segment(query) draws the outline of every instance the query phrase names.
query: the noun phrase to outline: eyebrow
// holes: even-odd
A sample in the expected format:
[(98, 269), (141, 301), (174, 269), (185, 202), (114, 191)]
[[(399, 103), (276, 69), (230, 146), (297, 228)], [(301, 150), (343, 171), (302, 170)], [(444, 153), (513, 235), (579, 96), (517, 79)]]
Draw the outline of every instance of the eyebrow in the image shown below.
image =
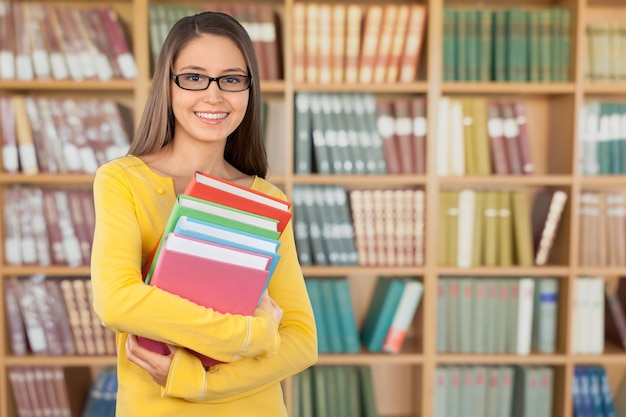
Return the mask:
[[(206, 69), (202, 67), (194, 65), (189, 65), (184, 67), (179, 71), (188, 70), (206, 71)], [(241, 72), (245, 73), (247, 72), (243, 69), (238, 67), (234, 67), (232, 68), (228, 68), (222, 71), (222, 73)]]

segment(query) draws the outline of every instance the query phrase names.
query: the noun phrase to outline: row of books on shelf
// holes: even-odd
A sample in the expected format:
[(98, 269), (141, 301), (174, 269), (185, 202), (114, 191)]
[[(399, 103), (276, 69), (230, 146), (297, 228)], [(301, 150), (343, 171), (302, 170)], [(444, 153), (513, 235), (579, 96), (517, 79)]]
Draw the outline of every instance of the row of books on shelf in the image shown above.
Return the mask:
[(318, 338), (318, 353), (340, 353), (353, 354), (360, 353), (362, 346), (372, 353), (400, 353), (407, 337), (411, 331), (410, 327), (421, 300), (423, 292), (423, 282), (411, 277), (389, 276), (382, 276), (377, 278), (376, 286), (370, 300), (366, 316), (361, 326), (357, 323), (354, 312), (349, 281), (346, 277), (331, 277), (325, 278), (307, 277), (305, 281), (315, 316)]
[(481, 417), (549, 417), (553, 415), (554, 369), (547, 366), (536, 366), (522, 365), (518, 366), (504, 365), (495, 366), (491, 365), (445, 365), (438, 366), (435, 372), (435, 417), (456, 416)]
[(91, 281), (86, 277), (64, 278), (52, 278), (39, 275), (29, 277), (22, 277), (18, 279), (8, 279), (4, 281), (4, 299), (7, 316), (11, 353), (16, 356), (35, 355), (58, 356), (91, 356), (116, 355), (114, 332), (104, 327), (93, 310), (92, 304)]
[(418, 266), (424, 264), (424, 240), (425, 218), (424, 191), (420, 189), (355, 189), (347, 191), (341, 185), (298, 185), (293, 188), (294, 232), (299, 260), (302, 265), (350, 265), (373, 266)]
[(586, 103), (581, 107), (579, 125), (579, 138), (580, 148), (579, 169), (581, 174), (590, 176), (599, 175), (622, 175), (626, 173), (626, 163), (623, 156), (626, 152), (626, 103), (610, 101), (595, 101)]
[(37, 2), (24, 3), (5, 0), (0, 2), (0, 80), (70, 80), (79, 81), (91, 79), (103, 81), (114, 79), (135, 79), (137, 72), (135, 59), (129, 45), (125, 27), (113, 6), (88, 6), (82, 7), (62, 5), (53, 5)]
[(585, 49), (586, 58), (584, 62), (584, 75), (585, 79), (594, 82), (624, 82), (626, 79), (626, 70), (624, 64), (624, 56), (626, 56), (626, 22), (616, 22), (603, 21), (588, 24), (586, 28)]
[(78, 266), (89, 265), (95, 222), (93, 195), (89, 189), (63, 189), (17, 185), (3, 189), (4, 207), (4, 246), (5, 264), (10, 265), (37, 265), (41, 266), (58, 265)]
[(132, 124), (128, 108), (112, 100), (76, 98), (66, 98), (30, 95), (0, 95), (0, 135), (2, 139), (2, 167), (5, 172), (30, 174), (45, 173), (95, 173), (97, 167), (109, 160), (126, 153), (130, 143)]
[(441, 277), (438, 282), (437, 311), (437, 351), (443, 353), (471, 353), (482, 354), (509, 353), (528, 356), (532, 349), (541, 353), (554, 353), (556, 346), (559, 284), (556, 278), (527, 278)]
[(155, 64), (164, 41), (174, 23), (184, 16), (194, 15), (209, 10), (228, 14), (238, 20), (248, 33), (253, 43), (259, 68), (259, 74), (262, 80), (279, 80), (283, 78), (282, 27), (279, 17), (271, 3), (227, 4), (209, 2), (202, 7), (158, 4), (152, 4), (148, 5), (149, 19), (150, 47), (153, 61)]
[[(111, 374), (115, 377), (109, 380), (107, 385), (106, 404), (104, 400), (100, 401), (101, 407), (96, 414), (93, 409), (87, 412), (86, 403), (89, 399), (91, 380), (89, 368), (83, 367), (37, 366), (22, 366), (10, 365), (7, 370), (8, 378), (15, 407), (16, 415), (20, 417), (37, 416), (98, 417), (111, 417), (115, 414), (106, 405), (114, 405), (117, 391), (117, 378), (114, 370), (106, 370), (107, 374)], [(106, 372), (101, 370), (100, 374)]]
[(391, 3), (381, 5), (375, 4), (364, 6), (356, 4), (330, 4), (314, 2), (294, 3), (293, 18), (294, 69), (294, 82), (323, 83), (408, 83), (416, 81), (424, 42), (427, 22), (427, 7), (424, 3), (411, 5)]
[[(253, 315), (281, 257), (279, 251), (281, 235), (291, 218), (290, 203), (244, 186), (197, 171), (183, 192), (178, 195), (160, 239), (153, 251), (152, 256), (145, 264), (144, 273), (145, 283), (180, 296), (205, 307), (209, 307), (221, 313)], [(164, 343), (139, 336), (139, 343), (150, 350), (160, 353), (169, 353), (168, 349)], [(196, 353), (206, 367), (220, 362), (199, 353)]]
[(517, 8), (487, 9), (446, 7), (443, 12), (443, 81), (565, 82), (569, 80), (572, 13), (570, 9), (561, 7), (527, 10)]
[(425, 173), (426, 137), (425, 100), (423, 96), (403, 97), (393, 99), (385, 99), (369, 93), (303, 93), (296, 93), (295, 102), (295, 131), (294, 171), (298, 174), (318, 173), (323, 174), (421, 174)]
[(579, 264), (583, 266), (626, 266), (626, 195), (622, 192), (615, 191), (607, 192), (599, 192), (583, 191), (579, 199)]
[(543, 189), (537, 192), (532, 203), (528, 190), (485, 190), (462, 189), (440, 191), (438, 264), (463, 267), (476, 266), (544, 265), (548, 263), (554, 242), (558, 234), (561, 217), (567, 200), (567, 195), (564, 191)]
[(437, 159), (436, 163), (438, 175), (460, 176), (467, 175), (525, 175), (532, 174), (535, 170), (530, 144), (526, 106), (524, 102), (519, 100), (503, 100), (481, 97), (441, 97), (439, 104), (439, 131), (437, 139)]
[(337, 417), (354, 416), (373, 417), (377, 416), (377, 403), (375, 393), (373, 376), (371, 368), (366, 365), (342, 365), (336, 366), (316, 365), (301, 372), (293, 377), (292, 417), (305, 417), (320, 416)]
[(574, 416), (579, 417), (620, 417), (626, 415), (626, 378), (622, 378), (622, 381), (614, 394), (613, 394), (607, 374), (606, 369), (601, 366), (585, 365), (587, 366), (575, 366), (572, 384), (572, 395)]

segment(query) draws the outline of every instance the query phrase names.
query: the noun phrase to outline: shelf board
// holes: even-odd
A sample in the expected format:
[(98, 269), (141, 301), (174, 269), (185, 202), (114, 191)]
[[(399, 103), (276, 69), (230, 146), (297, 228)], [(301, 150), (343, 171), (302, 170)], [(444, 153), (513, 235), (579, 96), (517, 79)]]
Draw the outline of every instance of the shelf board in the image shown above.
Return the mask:
[(360, 186), (367, 184), (367, 186), (385, 186), (392, 185), (396, 186), (419, 185), (424, 185), (426, 182), (426, 177), (422, 175), (335, 175), (308, 174), (310, 175), (293, 174), (293, 184), (338, 184)]
[(601, 175), (597, 176), (584, 176), (580, 178), (580, 182), (583, 187), (603, 187), (626, 186), (626, 175)]
[(486, 175), (484, 176), (462, 176), (454, 177), (450, 176), (438, 178), (438, 182), (443, 185), (487, 185), (510, 186), (521, 185), (528, 186), (532, 185), (537, 186), (570, 186), (572, 183), (572, 177), (568, 175)]
[(57, 366), (61, 364), (64, 366), (86, 366), (90, 367), (97, 366), (108, 366), (116, 364), (116, 356), (46, 356), (28, 355), (26, 356), (8, 356), (4, 357), (5, 364), (9, 366), (15, 366), (26, 365), (30, 366), (34, 365), (53, 366)]
[(442, 94), (449, 94), (467, 93), (478, 94), (496, 94), (500, 95), (509, 94), (539, 95), (552, 94), (574, 94), (576, 85), (572, 82), (562, 83), (524, 83), (502, 82), (446, 82), (442, 84)]
[(452, 266), (441, 266), (436, 268), (437, 275), (472, 276), (535, 276), (539, 277), (546, 276), (556, 277), (563, 276), (568, 276), (571, 271), (570, 266), (532, 266), (524, 267), (513, 265), (508, 267), (494, 266), (482, 266), (463, 268)]
[(368, 83), (364, 84), (358, 83), (354, 84), (320, 83), (294, 83), (294, 87), (295, 91), (318, 92), (331, 91), (335, 93), (362, 92), (373, 93), (426, 93), (429, 84), (425, 81), (416, 81), (418, 82), (406, 83)]
[(352, 365), (359, 364), (383, 364), (387, 365), (400, 364), (422, 364), (424, 360), (423, 356), (419, 354), (372, 354), (363, 353), (359, 354), (320, 354), (317, 364), (323, 365), (338, 364), (348, 364)]
[(77, 267), (63, 266), (12, 266), (2, 266), (1, 271), (2, 276), (27, 276), (41, 274), (48, 276), (90, 276), (90, 266), (79, 266)]
[(601, 83), (587, 83), (583, 86), (583, 90), (585, 94), (591, 94), (614, 95), (626, 95), (626, 83), (619, 84)]
[(555, 354), (551, 355), (545, 354), (531, 354), (527, 355), (507, 354), (459, 354), (457, 353), (449, 354), (437, 353), (436, 363), (441, 364), (528, 364), (563, 365), (571, 360), (563, 354)]
[(424, 267), (418, 266), (396, 267), (376, 266), (378, 267), (352, 266), (302, 266), (303, 275), (318, 276), (341, 276), (354, 274), (358, 274), (362, 275), (366, 274), (385, 275), (411, 275), (409, 276), (424, 275), (425, 270)]
[(70, 185), (92, 185), (95, 176), (91, 174), (39, 174), (35, 175), (17, 174), (0, 173), (0, 184), (25, 184), (48, 185), (56, 185), (56, 184), (65, 186)]
[(82, 81), (64, 80), (59, 81), (53, 80), (41, 80), (27, 81), (0, 81), (0, 90), (15, 91), (23, 90), (28, 91), (63, 91), (67, 90), (74, 91), (126, 91), (131, 92), (135, 90), (135, 80), (113, 80), (104, 82), (96, 80), (86, 80)]

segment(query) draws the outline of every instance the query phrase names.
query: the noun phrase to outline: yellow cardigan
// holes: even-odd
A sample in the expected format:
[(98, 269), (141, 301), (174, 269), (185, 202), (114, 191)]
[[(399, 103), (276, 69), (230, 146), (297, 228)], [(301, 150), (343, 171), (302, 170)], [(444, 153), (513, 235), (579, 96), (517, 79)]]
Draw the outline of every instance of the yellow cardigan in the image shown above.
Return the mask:
[[(314, 364), (317, 359), (317, 338), (312, 310), (297, 257), (291, 222), (282, 234), (280, 249), (281, 258), (268, 287), (270, 295), (285, 312), (277, 332), (272, 315), (267, 310), (258, 308), (253, 317), (217, 313), (142, 282), (141, 268), (160, 236), (176, 198), (172, 180), (154, 173), (137, 157), (127, 156), (109, 162), (98, 169), (93, 186), (97, 221), (91, 263), (95, 311), (105, 325), (117, 333), (119, 391), (117, 398), (117, 417), (232, 416), (278, 417), (287, 416), (280, 381)], [(206, 372), (197, 357), (185, 349), (178, 349), (170, 368), (166, 388), (156, 384), (146, 372), (128, 360), (125, 351), (127, 334), (140, 335), (191, 349), (228, 363), (214, 366)], [(256, 176), (251, 188), (285, 199), (284, 193), (267, 181)]]

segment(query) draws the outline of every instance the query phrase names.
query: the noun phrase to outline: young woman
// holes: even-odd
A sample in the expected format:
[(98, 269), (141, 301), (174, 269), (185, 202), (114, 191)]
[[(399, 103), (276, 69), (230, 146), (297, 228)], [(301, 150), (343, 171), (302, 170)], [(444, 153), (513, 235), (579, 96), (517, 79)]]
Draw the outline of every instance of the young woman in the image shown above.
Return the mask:
[[(267, 162), (260, 126), (260, 94), (257, 63), (251, 40), (240, 24), (225, 13), (207, 12), (181, 19), (173, 27), (163, 45), (144, 112), (128, 155), (101, 166), (96, 175), (94, 185), (96, 226), (91, 266), (95, 309), (104, 324), (117, 332), (119, 390), (117, 398), (117, 417), (232, 416), (278, 417), (287, 415), (280, 381), (316, 363), (317, 343), (314, 319), (296, 253), (291, 223), (282, 234), (280, 249), (281, 259), (264, 296), (253, 317), (217, 313), (142, 282), (142, 266), (159, 239), (177, 195), (182, 192), (195, 171), (202, 171), (284, 199), (285, 195), (265, 179)], [(138, 345), (136, 335), (166, 342), (170, 347), (170, 354), (166, 356), (151, 352)], [(226, 363), (205, 369), (190, 349)]]

